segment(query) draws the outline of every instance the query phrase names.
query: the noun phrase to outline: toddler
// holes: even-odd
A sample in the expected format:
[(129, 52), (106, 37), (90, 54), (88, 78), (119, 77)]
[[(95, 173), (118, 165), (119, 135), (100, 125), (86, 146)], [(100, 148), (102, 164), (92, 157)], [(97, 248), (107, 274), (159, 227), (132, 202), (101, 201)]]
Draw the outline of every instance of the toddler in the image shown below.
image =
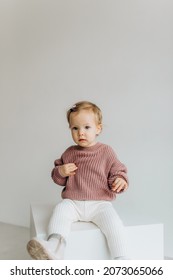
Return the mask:
[(124, 164), (120, 162), (113, 150), (110, 146), (96, 141), (97, 137), (100, 133), (102, 129), (102, 114), (98, 106), (90, 102), (83, 101), (75, 104), (67, 113), (67, 118), (72, 137), (76, 144), (66, 149), (62, 156), (54, 162), (54, 167), (51, 175), (54, 182), (59, 185), (64, 187), (62, 191), (62, 201), (55, 207), (48, 226), (48, 237), (47, 241), (38, 238), (34, 238), (28, 242), (27, 247), (29, 254), (35, 259), (48, 260), (54, 260), (63, 259), (65, 249), (72, 223), (78, 221), (92, 222), (98, 226), (105, 236), (113, 260), (114, 259), (128, 259), (126, 251), (125, 240), (125, 230), (122, 222), (115, 210), (111, 202), (115, 199), (116, 195), (126, 190), (128, 186), (127, 170)]

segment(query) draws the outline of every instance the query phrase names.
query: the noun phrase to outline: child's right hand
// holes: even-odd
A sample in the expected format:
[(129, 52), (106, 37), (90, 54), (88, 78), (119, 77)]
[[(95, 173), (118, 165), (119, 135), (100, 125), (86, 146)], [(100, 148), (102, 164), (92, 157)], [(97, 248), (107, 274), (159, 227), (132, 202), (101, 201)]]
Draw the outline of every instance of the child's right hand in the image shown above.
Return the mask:
[(61, 176), (64, 177), (71, 176), (75, 175), (75, 171), (77, 170), (77, 166), (73, 163), (70, 163), (66, 164), (59, 166), (59, 171)]

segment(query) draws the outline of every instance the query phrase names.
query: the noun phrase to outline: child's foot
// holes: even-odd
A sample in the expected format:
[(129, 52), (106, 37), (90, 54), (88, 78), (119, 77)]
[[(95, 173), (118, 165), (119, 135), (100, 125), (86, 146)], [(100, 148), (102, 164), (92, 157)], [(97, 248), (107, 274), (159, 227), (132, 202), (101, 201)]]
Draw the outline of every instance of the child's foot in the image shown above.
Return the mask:
[(122, 257), (117, 257), (113, 259), (115, 260), (131, 260), (129, 258), (125, 256), (120, 256)]
[(28, 252), (33, 259), (40, 260), (53, 260), (57, 259), (55, 254), (52, 251), (50, 247), (50, 243), (47, 241), (37, 238), (33, 238), (28, 242), (27, 247)]

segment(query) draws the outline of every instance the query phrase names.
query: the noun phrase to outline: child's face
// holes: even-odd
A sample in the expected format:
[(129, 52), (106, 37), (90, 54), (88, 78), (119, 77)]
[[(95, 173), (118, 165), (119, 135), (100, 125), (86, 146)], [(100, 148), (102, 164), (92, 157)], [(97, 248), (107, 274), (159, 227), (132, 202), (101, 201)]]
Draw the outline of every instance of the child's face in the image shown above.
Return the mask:
[(96, 138), (99, 133), (100, 133), (101, 129), (101, 125), (98, 125), (96, 121), (96, 117), (94, 113), (92, 111), (82, 110), (79, 112), (72, 112), (70, 116), (70, 126), (72, 137), (75, 143), (80, 146), (83, 147), (88, 147), (92, 146), (96, 144)]

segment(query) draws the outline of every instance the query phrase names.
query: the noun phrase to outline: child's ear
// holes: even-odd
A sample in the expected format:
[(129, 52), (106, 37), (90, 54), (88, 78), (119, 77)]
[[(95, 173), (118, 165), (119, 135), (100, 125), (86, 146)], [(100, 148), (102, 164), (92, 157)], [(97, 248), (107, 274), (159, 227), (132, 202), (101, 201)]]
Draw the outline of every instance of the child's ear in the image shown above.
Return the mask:
[(97, 127), (97, 137), (99, 135), (102, 130), (102, 124), (99, 124)]

